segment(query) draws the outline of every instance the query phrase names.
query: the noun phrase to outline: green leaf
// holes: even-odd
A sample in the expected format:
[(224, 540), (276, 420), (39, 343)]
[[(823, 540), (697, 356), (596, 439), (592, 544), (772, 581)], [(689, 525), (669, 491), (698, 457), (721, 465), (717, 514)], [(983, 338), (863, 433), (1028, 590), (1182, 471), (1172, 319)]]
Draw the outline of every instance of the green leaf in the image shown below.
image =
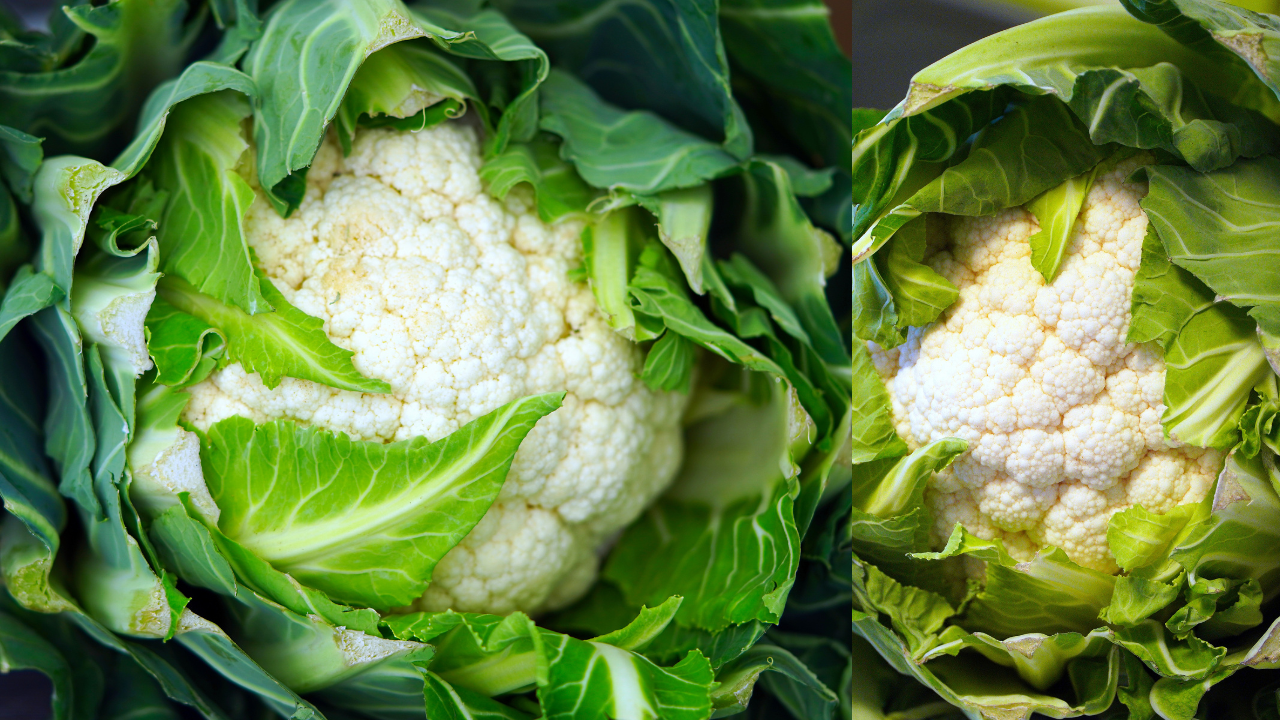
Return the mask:
[(1190, 527), (1208, 515), (1208, 508), (1200, 504), (1187, 504), (1178, 506), (1162, 514), (1154, 513), (1137, 504), (1112, 516), (1107, 531), (1108, 546), (1122, 571), (1128, 572), (1166, 558), (1177, 542)]
[(1097, 167), (1090, 171), (1068, 179), (1027, 203), (1026, 208), (1038, 221), (1040, 230), (1029, 237), (1032, 264), (1045, 280), (1046, 284), (1052, 283), (1065, 257), (1075, 223), (1097, 173)]
[(152, 303), (145, 320), (145, 326), (148, 334), (147, 349), (154, 361), (157, 371), (155, 382), (166, 385), (181, 387), (201, 381), (225, 354), (227, 345), (225, 337), (210, 324), (177, 309), (161, 298), (157, 298)]
[(909, 451), (906, 445), (896, 433), (893, 424), (892, 409), (887, 389), (876, 371), (866, 346), (860, 342), (854, 342), (852, 350), (852, 396), (851, 459), (853, 464), (865, 463), (872, 460), (903, 455)]
[(814, 227), (795, 198), (786, 170), (772, 163), (752, 162), (744, 175), (746, 200), (739, 229), (737, 248), (747, 256), (775, 282), (782, 297), (793, 306), (820, 356), (828, 363), (841, 365), (847, 362), (848, 355), (825, 295), (826, 278), (835, 272), (841, 252), (839, 245), (825, 232)]
[[(852, 139), (849, 110), (853, 106), (851, 74), (853, 65), (840, 49), (824, 6), (814, 0), (727, 0), (721, 3), (719, 17), (725, 45), (735, 77), (749, 81), (749, 89), (738, 90), (742, 95), (754, 91), (762, 96), (758, 102), (768, 108), (769, 119), (780, 123), (785, 129), (787, 139), (802, 148), (808, 158), (820, 159), (820, 165), (838, 168), (847, 175), (848, 152)], [(756, 123), (752, 107), (748, 105), (748, 116)]]
[(64, 17), (92, 39), (79, 35), (68, 51), (75, 54), (74, 61), (64, 56), (51, 67), (22, 70), (6, 65), (0, 76), (0, 123), (45, 139), (45, 149), (50, 155), (69, 153), (99, 155), (128, 138), (143, 100), (153, 87), (180, 71), (192, 36), (182, 22), (188, 11), (186, 3), (173, 0), (146, 3), (126, 1), (103, 6), (77, 5), (67, 8)]
[(1155, 225), (1171, 260), (1194, 275), (1215, 291), (1217, 298), (1251, 310), (1249, 314), (1267, 333), (1280, 334), (1280, 269), (1274, 259), (1280, 252), (1280, 242), (1274, 233), (1276, 204), (1273, 189), (1280, 180), (1280, 159), (1265, 157), (1240, 162), (1206, 174), (1175, 166), (1159, 165), (1146, 169), (1150, 190), (1142, 205), (1151, 223)]
[(424, 672), (425, 687), (424, 692), (427, 717), (442, 720), (529, 720), (529, 716), (491, 699), (484, 695), (463, 687), (452, 686), (434, 673)]
[(751, 154), (752, 133), (730, 87), (729, 68), (721, 38), (717, 4), (708, 0), (686, 0), (605, 5), (587, 0), (554, 4), (503, 3), (499, 5), (524, 32), (557, 59), (557, 66), (586, 82), (609, 103), (624, 108), (650, 110), (693, 134), (721, 140), (726, 151), (740, 160)]
[(172, 108), (166, 129), (143, 175), (168, 197), (157, 233), (164, 273), (182, 278), (202, 293), (251, 314), (271, 311), (254, 271), (243, 219), (255, 196), (252, 188), (235, 170), (248, 146), (241, 133), (241, 121), (250, 114), (249, 102), (236, 91), (228, 90), (194, 97)]
[(584, 230), (582, 236), (584, 265), (598, 307), (604, 315), (610, 327), (632, 340), (646, 340), (655, 337), (642, 325), (638, 325), (630, 303), (628, 288), (647, 238), (652, 235), (651, 217), (635, 206), (612, 210)]
[(700, 296), (704, 290), (703, 270), (707, 259), (707, 243), (712, 219), (713, 197), (711, 185), (705, 184), (688, 188), (667, 191), (654, 196), (636, 196), (636, 200), (658, 219), (658, 237), (677, 260), (691, 289)]
[(59, 491), (95, 517), (102, 516), (102, 508), (93, 487), (90, 469), (96, 446), (93, 424), (87, 408), (88, 383), (82, 358), (83, 346), (75, 320), (61, 306), (43, 309), (35, 315), (32, 328), (45, 353), (48, 362), (49, 388), (48, 414), (44, 419), (45, 451), (53, 461), (60, 475)]
[(13, 195), (24, 204), (31, 204), (33, 197), (32, 193), (34, 176), (43, 159), (42, 138), (31, 135), (11, 127), (0, 125), (0, 176), (4, 179)]
[[(394, 44), (370, 55), (355, 73), (335, 117), (335, 125), (344, 153), (349, 154), (357, 123), (367, 123), (381, 116), (384, 123), (392, 118), (422, 120), (413, 124), (414, 129), (424, 129), (428, 126), (461, 115), (465, 100), (477, 98), (477, 92), (470, 78), (440, 53), (417, 43), (404, 42)], [(434, 106), (447, 101), (453, 101), (442, 112), (430, 113)]]
[(642, 381), (650, 388), (656, 390), (676, 391), (688, 394), (691, 386), (697, 351), (695, 345), (683, 336), (669, 332), (662, 335), (651, 347), (646, 355), (645, 362), (641, 375)]
[(560, 158), (558, 144), (543, 133), (529, 142), (510, 143), (504, 151), (487, 159), (478, 172), (492, 197), (503, 200), (514, 186), (527, 182), (533, 188), (539, 217), (545, 222), (554, 222), (566, 216), (583, 214), (598, 194), (582, 180), (572, 166)]
[(392, 43), (426, 35), (398, 0), (323, 1), (318, 3), (295, 0), (275, 5), (267, 15), (261, 36), (251, 47), (243, 63), (246, 73), (253, 78), (259, 91), (254, 98), (254, 135), (260, 184), (279, 212), (289, 214), (301, 200), (302, 174), (293, 175), (309, 166), (318, 148), (326, 125), (338, 112), (344, 93), (369, 53)]
[[(217, 525), (227, 536), (276, 567), (338, 599), (381, 609), (407, 605), (425, 591), (435, 564), (480, 520), (498, 493), (518, 446), (537, 420), (559, 407), (561, 395), (540, 395), (512, 402), (478, 419), (434, 444), (422, 438), (387, 444), (354, 441), (345, 436), (281, 420), (261, 426), (235, 416), (210, 427), (203, 449), (203, 466), (210, 493), (222, 512)], [(283, 485), (270, 481), (277, 476), (296, 478), (298, 482)]]
[(472, 60), (469, 67), (471, 76), (482, 80), (481, 94), (487, 95), (489, 113), (501, 112), (491, 137), (486, 142), (486, 153), (502, 153), (510, 142), (527, 142), (533, 140), (537, 132), (539, 88), (548, 75), (550, 64), (546, 52), (514, 27), (502, 13), (492, 9), (476, 11), (474, 7), (463, 8), (460, 4), (451, 10), (436, 4), (419, 5), (413, 9), (421, 25), (437, 24), (454, 29), (432, 35), (433, 42), (451, 54)]
[(1203, 680), (1216, 669), (1226, 652), (1225, 648), (1215, 647), (1193, 636), (1180, 640), (1173, 638), (1162, 624), (1154, 620), (1148, 620), (1136, 626), (1121, 628), (1116, 631), (1116, 643), (1133, 653), (1160, 676), (1192, 680)]
[(968, 450), (968, 442), (958, 438), (943, 438), (925, 445), (905, 457), (895, 460), (883, 460), (854, 466), (854, 504), (863, 512), (881, 518), (897, 516), (923, 506), (925, 488), (933, 474), (948, 466), (954, 458)]
[[(72, 671), (66, 660), (53, 645), (11, 615), (0, 612), (0, 666), (6, 673), (15, 670), (36, 670), (48, 677), (53, 685), (52, 702), (52, 716), (58, 720), (93, 717), (92, 708), (82, 705), (78, 708), (76, 688), (73, 682)], [(81, 692), (87, 692), (89, 688), (82, 688)]]
[(788, 477), (795, 472), (790, 401), (780, 382), (775, 381), (771, 401), (757, 406), (743, 400), (721, 413), (693, 422), (686, 431), (686, 458), (671, 491), (626, 531), (613, 550), (601, 575), (618, 586), (632, 605), (655, 605), (676, 594), (685, 598), (676, 617), (680, 624), (715, 631), (754, 620), (777, 623), (799, 563), (799, 538), (793, 511), (795, 484)]
[(592, 639), (591, 642), (604, 643), (634, 652), (640, 652), (658, 635), (664, 631), (675, 617), (684, 598), (673, 596), (652, 609), (642, 605), (636, 618), (626, 626)]
[[(923, 262), (926, 246), (926, 236), (930, 215), (907, 222), (889, 241), (886, 249), (875, 256), (876, 270), (892, 300), (894, 315), (886, 320), (894, 325), (895, 331), (907, 327), (922, 327), (937, 320), (943, 312), (954, 303), (960, 291), (949, 281)], [(874, 304), (866, 307), (867, 312), (874, 312)]]
[(333, 387), (360, 392), (386, 393), (391, 389), (384, 381), (364, 377), (351, 362), (352, 352), (334, 345), (324, 333), (322, 320), (306, 314), (291, 305), (260, 271), (256, 271), (262, 294), (275, 311), (250, 315), (201, 293), (180, 278), (165, 276), (157, 287), (158, 296), (173, 307), (217, 329), (226, 340), (228, 360), (240, 363), (249, 373), (258, 373), (267, 388), (273, 388), (286, 376), (309, 380)]
[(1240, 309), (1226, 303), (1216, 303), (1188, 319), (1166, 349), (1165, 357), (1166, 375), (1164, 397), (1166, 408), (1161, 419), (1166, 434), (1186, 444), (1227, 449), (1239, 439), (1238, 424), (1253, 389), (1269, 372), (1267, 361), (1257, 337), (1253, 321)]
[(1164, 351), (1187, 322), (1199, 313), (1210, 309), (1214, 302), (1212, 292), (1190, 273), (1170, 262), (1153, 224), (1149, 224), (1143, 243), (1141, 262), (1135, 280), (1131, 306), (1132, 317), (1126, 341), (1134, 343), (1156, 341)]
[(1248, 459), (1235, 449), (1228, 455), (1214, 492), (1211, 517), (1196, 526), (1171, 554), (1172, 558), (1192, 573), (1210, 578), (1255, 579), (1265, 588), (1274, 588), (1280, 580), (1280, 547), (1272, 540), (1277, 530), (1275, 519), (1280, 511), (1280, 499), (1276, 490), (1280, 480), (1273, 457), (1261, 455)]
[(539, 127), (562, 138), (561, 156), (574, 164), (579, 173), (588, 184), (601, 189), (619, 189), (642, 194), (654, 194), (667, 190), (695, 186), (728, 173), (737, 165), (737, 159), (718, 145), (675, 127), (648, 111), (624, 111), (605, 102), (589, 87), (565, 71), (552, 71), (540, 90), (542, 118)]

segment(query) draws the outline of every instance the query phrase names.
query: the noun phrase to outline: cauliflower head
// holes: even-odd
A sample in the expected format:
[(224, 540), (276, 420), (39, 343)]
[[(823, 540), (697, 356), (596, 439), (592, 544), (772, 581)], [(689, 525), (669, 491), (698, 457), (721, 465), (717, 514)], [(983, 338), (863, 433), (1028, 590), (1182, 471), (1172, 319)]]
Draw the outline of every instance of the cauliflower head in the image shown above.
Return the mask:
[(934, 325), (911, 329), (904, 345), (890, 351), (872, 346), (873, 359), (890, 392), (896, 429), (912, 449), (946, 436), (968, 440), (969, 450), (933, 479), (926, 495), (934, 517), (933, 541), (941, 546), (957, 523), (983, 539), (1000, 539), (1015, 558), (1028, 561), (1043, 546), (1058, 546), (1079, 565), (1105, 572), (1118, 571), (1105, 537), (1112, 514), (1138, 504), (1156, 513), (1205, 498), (1223, 458), (1219, 452), (1184, 446), (1164, 435), (1160, 423), (1165, 370), (1158, 348), (1126, 343), (1132, 294), (1148, 220), (1139, 205), (1146, 185), (1124, 181), (1141, 160), (1137, 157), (1096, 178), (1074, 227), (1067, 256), (1053, 284), (1046, 284), (1031, 262), (1028, 238), (1039, 229), (1035, 216), (1019, 207), (986, 217), (953, 219), (945, 247), (931, 257), (930, 265), (960, 289), (958, 299)]
[(185, 419), (201, 429), (235, 414), (261, 423), (284, 417), (369, 441), (391, 442), (420, 435), (434, 441), (508, 402), (535, 393), (567, 391), (562, 408), (540, 421), (520, 447), (499, 498), (475, 529), (441, 561), (416, 609), (502, 613), (554, 609), (576, 600), (596, 578), (599, 545), (634, 518), (668, 485), (681, 463), (683, 394), (652, 391), (636, 378), (644, 362), (638, 347), (609, 328), (588, 286), (567, 277), (581, 261), (580, 222), (543, 223), (528, 197), (515, 192), (501, 203), (485, 193), (477, 173), (482, 160), (474, 130), (454, 121), (415, 133), (376, 129), (358, 132), (350, 156), (343, 158), (332, 137), (323, 144), (308, 174), (305, 199), (290, 219), (279, 218), (260, 191), (247, 219), (246, 235), (264, 271), (287, 299), (304, 312), (322, 319), (329, 339), (354, 353), (353, 363), (362, 374), (389, 382), (391, 394), (363, 394), (287, 377), (273, 390), (235, 363), (191, 388)]

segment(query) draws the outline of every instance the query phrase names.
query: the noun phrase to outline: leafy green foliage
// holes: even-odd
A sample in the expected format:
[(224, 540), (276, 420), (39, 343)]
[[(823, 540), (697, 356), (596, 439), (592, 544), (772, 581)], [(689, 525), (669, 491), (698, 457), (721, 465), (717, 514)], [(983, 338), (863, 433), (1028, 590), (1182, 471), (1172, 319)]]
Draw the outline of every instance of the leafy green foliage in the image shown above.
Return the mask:
[[(497, 495), (519, 444), (537, 420), (559, 407), (561, 395), (541, 395), (514, 401), (478, 419), (434, 444), (423, 438), (388, 444), (354, 441), (344, 436), (282, 420), (260, 426), (236, 416), (210, 427), (201, 456), (211, 495), (222, 511), (218, 529), (248, 550), (334, 598), (381, 609), (407, 605), (424, 592), (436, 562), (480, 521)], [(288, 483), (273, 482), (278, 477), (290, 478)]]
[(508, 2), (498, 3), (516, 24), (556, 60), (557, 65), (582, 80), (610, 104), (629, 109), (646, 109), (695, 134), (720, 140), (728, 153), (741, 160), (752, 152), (752, 131), (732, 92), (716, 4), (703, 0), (680, 0), (676, 2), (644, 2), (607, 5), (586, 1), (551, 4)]
[(586, 84), (563, 71), (552, 71), (541, 89), (541, 128), (562, 138), (561, 156), (573, 163), (584, 180), (595, 187), (649, 194), (697, 185), (726, 174), (737, 164), (737, 159), (719, 145), (676, 127), (647, 111), (626, 112), (605, 102)]
[[(266, 387), (275, 387), (283, 377), (294, 377), (357, 392), (389, 392), (389, 386), (383, 381), (364, 377), (351, 362), (352, 352), (334, 345), (323, 332), (323, 322), (293, 307), (260, 271), (255, 270), (262, 295), (275, 311), (251, 315), (201, 293), (181, 279), (170, 276), (163, 278), (157, 287), (158, 296), (170, 306), (219, 331), (225, 340), (229, 359), (240, 363), (249, 372), (258, 373)], [(152, 321), (153, 327), (165, 323), (183, 323), (183, 328), (170, 330), (186, 344), (173, 358), (178, 363), (171, 372), (186, 378), (192, 369), (191, 358), (204, 356), (205, 330), (193, 335), (195, 324), (175, 313), (165, 311), (164, 317), (157, 315)]]
[(572, 166), (559, 157), (559, 146), (543, 133), (529, 142), (509, 144), (505, 151), (488, 159), (480, 170), (480, 177), (487, 185), (488, 192), (497, 199), (504, 199), (513, 187), (527, 182), (533, 189), (539, 217), (546, 222), (554, 222), (564, 217), (584, 213), (598, 194), (582, 180)]

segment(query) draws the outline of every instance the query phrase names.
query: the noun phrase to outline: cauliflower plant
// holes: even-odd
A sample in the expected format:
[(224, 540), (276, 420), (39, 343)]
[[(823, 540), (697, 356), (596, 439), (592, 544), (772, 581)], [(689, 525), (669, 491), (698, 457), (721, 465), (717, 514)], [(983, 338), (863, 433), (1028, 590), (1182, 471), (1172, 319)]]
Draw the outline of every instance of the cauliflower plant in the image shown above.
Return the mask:
[(1124, 182), (1141, 160), (1137, 157), (1096, 178), (1076, 223), (1063, 267), (1050, 285), (1032, 266), (1028, 238), (1039, 229), (1036, 218), (1020, 206), (986, 217), (954, 219), (947, 244), (929, 260), (933, 268), (960, 289), (959, 298), (934, 325), (911, 329), (903, 346), (887, 351), (873, 347), (873, 359), (890, 392), (896, 428), (912, 449), (946, 436), (966, 439), (971, 449), (935, 476), (926, 496), (934, 515), (934, 544), (942, 545), (957, 522), (982, 539), (1000, 539), (1015, 558), (1028, 561), (1043, 545), (1060, 547), (1079, 565), (1111, 573), (1119, 570), (1106, 542), (1110, 516), (1135, 504), (1157, 513), (1204, 498), (1222, 461), (1220, 452), (1185, 446), (1165, 436), (1160, 425), (1165, 369), (1158, 349), (1124, 342), (1130, 318), (1130, 301), (1148, 222), (1138, 203), (1146, 192), (1145, 184)]
[(247, 219), (247, 237), (264, 271), (292, 304), (323, 321), (326, 335), (336, 344), (354, 352), (353, 363), (362, 374), (389, 382), (391, 394), (364, 394), (288, 377), (272, 390), (234, 363), (193, 387), (184, 418), (202, 430), (234, 414), (262, 423), (285, 417), (364, 440), (389, 442), (421, 435), (434, 440), (515, 399), (536, 393), (568, 391), (561, 409), (540, 421), (518, 450), (501, 495), (477, 527), (441, 561), (416, 609), (502, 613), (552, 609), (576, 600), (596, 578), (598, 548), (611, 535), (632, 521), (672, 479), (682, 459), (681, 418), (686, 396), (649, 390), (637, 377), (644, 360), (638, 347), (608, 327), (587, 284), (570, 281), (568, 272), (580, 264), (580, 222), (542, 223), (527, 196), (514, 193), (500, 203), (485, 193), (477, 173), (482, 159), (473, 129), (452, 121), (415, 133), (376, 129), (358, 132), (350, 156), (343, 158), (332, 136), (323, 144), (308, 174), (305, 201), (289, 219), (280, 219), (260, 191)]

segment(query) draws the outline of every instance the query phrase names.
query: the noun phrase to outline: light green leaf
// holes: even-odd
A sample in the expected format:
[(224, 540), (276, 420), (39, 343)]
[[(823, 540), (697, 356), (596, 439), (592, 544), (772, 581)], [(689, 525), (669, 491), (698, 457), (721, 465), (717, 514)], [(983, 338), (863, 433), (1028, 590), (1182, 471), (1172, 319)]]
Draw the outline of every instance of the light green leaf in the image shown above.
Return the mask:
[(1180, 505), (1162, 514), (1155, 513), (1137, 505), (1115, 514), (1110, 521), (1107, 534), (1108, 546), (1119, 567), (1126, 572), (1149, 565), (1165, 558), (1178, 542), (1194, 524), (1208, 516), (1209, 508), (1202, 503)]
[[(345, 154), (349, 154), (357, 124), (412, 119), (403, 129), (423, 129), (446, 119), (461, 116), (467, 99), (477, 99), (477, 92), (470, 78), (440, 53), (422, 44), (403, 42), (394, 44), (370, 55), (355, 73), (334, 119), (339, 139)], [(443, 112), (430, 112), (435, 106), (446, 102), (450, 104), (437, 108)]]
[(250, 114), (249, 101), (236, 91), (226, 90), (192, 98), (172, 108), (165, 132), (142, 176), (168, 197), (157, 233), (164, 273), (182, 278), (202, 293), (250, 314), (268, 312), (272, 309), (260, 290), (243, 221), (254, 198), (253, 188), (235, 171), (249, 145), (242, 136), (241, 121)]
[(31, 135), (11, 127), (0, 125), (0, 176), (4, 179), (13, 195), (24, 204), (30, 204), (33, 198), (32, 189), (34, 176), (43, 159), (42, 138)]
[[(382, 609), (407, 605), (425, 591), (435, 564), (481, 519), (497, 495), (519, 444), (537, 420), (558, 408), (562, 395), (539, 395), (511, 402), (434, 443), (422, 438), (388, 444), (354, 441), (345, 436), (281, 420), (257, 427), (244, 418), (232, 417), (209, 428), (202, 455), (204, 472), (211, 495), (221, 509), (218, 528), (236, 542), (283, 571), (337, 599)], [(296, 483), (278, 484), (270, 480), (280, 476), (298, 479)]]
[(1153, 224), (1149, 224), (1143, 243), (1141, 261), (1135, 281), (1131, 306), (1132, 317), (1126, 341), (1133, 343), (1155, 341), (1166, 351), (1173, 339), (1193, 316), (1210, 308), (1214, 304), (1213, 293), (1190, 273), (1170, 262)]
[(907, 456), (894, 461), (883, 460), (854, 466), (854, 504), (864, 512), (880, 518), (893, 517), (922, 506), (925, 488), (933, 474), (948, 466), (952, 460), (968, 449), (968, 442), (958, 438), (942, 438), (921, 447)]
[(1166, 434), (1185, 443), (1205, 447), (1228, 448), (1239, 439), (1238, 426), (1253, 388), (1269, 373), (1269, 367), (1256, 334), (1253, 321), (1240, 309), (1226, 303), (1217, 303), (1188, 318), (1165, 352), (1166, 375), (1164, 397), (1166, 408), (1161, 418)]
[(1065, 257), (1074, 225), (1098, 171), (1095, 169), (1068, 179), (1027, 203), (1026, 208), (1038, 221), (1040, 229), (1028, 239), (1031, 246), (1031, 263), (1048, 283), (1052, 283)]
[(427, 717), (442, 720), (529, 720), (529, 716), (491, 699), (484, 695), (464, 687), (454, 687), (432, 672), (424, 672), (425, 686), (424, 690)]
[(649, 387), (656, 390), (676, 391), (687, 394), (690, 390), (697, 353), (696, 346), (684, 336), (671, 332), (663, 334), (649, 349), (641, 375), (642, 381)]
[[(937, 320), (943, 312), (954, 303), (960, 291), (949, 281), (923, 262), (926, 249), (926, 238), (930, 216), (925, 215), (910, 221), (890, 239), (885, 250), (875, 256), (876, 270), (892, 300), (894, 313), (886, 322), (892, 322), (897, 330), (909, 327), (922, 327)], [(874, 282), (874, 276), (864, 280)], [(875, 306), (869, 306), (867, 310), (872, 311)]]
[(695, 186), (728, 173), (737, 165), (737, 159), (718, 145), (673, 126), (648, 111), (624, 111), (605, 102), (581, 81), (562, 71), (551, 71), (541, 89), (541, 128), (562, 137), (561, 156), (574, 164), (585, 181), (596, 188), (619, 189), (642, 194), (654, 194), (667, 190)]
[(594, 296), (610, 327), (633, 341), (651, 339), (655, 336), (642, 325), (638, 325), (630, 303), (628, 288), (647, 238), (652, 235), (651, 218), (639, 208), (632, 206), (611, 211), (584, 229), (582, 236), (584, 265)]
[(207, 322), (179, 310), (162, 299), (158, 298), (153, 301), (144, 323), (148, 334), (147, 349), (154, 361), (157, 372), (155, 381), (162, 384), (181, 387), (201, 381), (225, 355), (227, 347), (225, 336)]
[(500, 200), (504, 199), (514, 186), (527, 182), (533, 189), (539, 217), (545, 222), (554, 222), (567, 216), (585, 214), (590, 203), (600, 194), (584, 182), (571, 165), (560, 158), (558, 144), (544, 133), (528, 142), (510, 143), (504, 151), (487, 159), (478, 172), (491, 195)]
[(1155, 225), (1170, 259), (1211, 287), (1219, 299), (1250, 309), (1250, 316), (1267, 332), (1280, 335), (1280, 263), (1275, 262), (1280, 253), (1273, 189), (1280, 180), (1280, 159), (1266, 157), (1241, 161), (1208, 174), (1170, 165), (1158, 165), (1145, 169), (1151, 190), (1141, 204), (1151, 223)]
[(673, 596), (652, 609), (642, 605), (636, 618), (626, 626), (592, 639), (591, 642), (608, 644), (633, 652), (640, 652), (658, 635), (663, 632), (674, 618), (683, 600), (680, 596)]
[(654, 196), (636, 196), (636, 200), (658, 219), (658, 237), (676, 258), (691, 289), (700, 296), (704, 291), (703, 270), (706, 259), (708, 236), (712, 219), (713, 197), (710, 183), (687, 188), (667, 191)]
[(158, 296), (173, 307), (217, 329), (226, 341), (228, 358), (243, 365), (247, 372), (258, 373), (266, 386), (273, 389), (284, 376), (309, 380), (345, 390), (379, 393), (391, 391), (386, 382), (362, 376), (351, 361), (352, 352), (334, 345), (324, 333), (322, 320), (305, 314), (290, 304), (259, 270), (257, 276), (264, 297), (275, 311), (250, 315), (201, 293), (180, 278), (165, 276), (157, 287)]

